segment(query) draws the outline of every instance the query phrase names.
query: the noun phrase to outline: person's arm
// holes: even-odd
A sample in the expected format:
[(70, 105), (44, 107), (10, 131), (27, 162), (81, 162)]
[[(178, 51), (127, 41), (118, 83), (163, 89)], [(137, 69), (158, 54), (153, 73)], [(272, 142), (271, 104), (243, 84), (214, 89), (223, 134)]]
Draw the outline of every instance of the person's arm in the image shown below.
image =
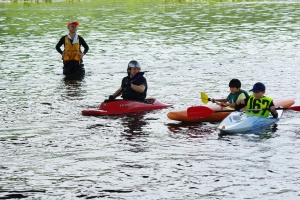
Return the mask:
[(144, 87), (146, 86), (142, 84), (140, 85), (134, 85), (132, 82), (131, 84), (131, 88), (137, 92), (142, 93), (144, 92), (146, 87)]
[(58, 51), (61, 55), (63, 52), (60, 47), (63, 45), (64, 45), (64, 37), (62, 37), (57, 44), (56, 47), (57, 53)]
[(130, 84), (131, 88), (137, 92), (142, 93), (144, 92), (147, 86), (147, 81), (145, 77), (142, 77), (137, 80), (132, 81)]
[(112, 96), (115, 98), (120, 95), (121, 95), (121, 92), (123, 89), (121, 86)]
[(235, 106), (235, 110), (240, 110), (240, 109), (245, 107), (249, 98), (245, 98), (247, 99), (240, 99), (236, 101)]
[(84, 48), (83, 54), (85, 55), (89, 50), (89, 47), (86, 42), (83, 38), (84, 37), (78, 36), (80, 40), (80, 43)]
[(271, 113), (273, 117), (273, 118), (277, 118), (278, 117), (278, 113), (274, 104), (273, 101), (272, 101), (269, 108)]
[(123, 85), (127, 82), (128, 78), (129, 77), (124, 77), (121, 82), (121, 86), (118, 90), (113, 93), (113, 95), (109, 95), (109, 100), (113, 100), (114, 99), (118, 96), (122, 94), (123, 89)]
[(211, 101), (213, 103), (215, 103), (221, 106), (227, 107), (225, 106), (227, 106), (226, 101), (227, 103), (227, 99), (217, 99), (211, 98), (210, 102)]
[(215, 103), (218, 102), (226, 103), (227, 101), (227, 99), (217, 99), (211, 98), (211, 102)]

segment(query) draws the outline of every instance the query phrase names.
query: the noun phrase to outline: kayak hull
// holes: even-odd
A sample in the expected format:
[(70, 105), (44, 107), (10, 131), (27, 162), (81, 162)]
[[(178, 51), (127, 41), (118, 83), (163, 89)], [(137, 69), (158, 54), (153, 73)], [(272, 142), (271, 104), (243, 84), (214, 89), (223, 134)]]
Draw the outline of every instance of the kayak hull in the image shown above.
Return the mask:
[[(192, 123), (199, 122), (220, 122), (227, 117), (230, 113), (231, 112), (217, 112), (205, 117), (194, 118), (188, 117), (187, 113), (187, 109), (183, 109), (185, 110), (173, 111), (169, 112), (167, 115), (169, 119), (177, 121), (186, 122), (194, 122)], [(290, 107), (295, 103), (294, 99), (290, 98), (282, 98), (278, 99), (274, 99), (273, 101), (276, 107), (281, 107), (286, 108)], [(202, 105), (214, 110), (230, 110), (230, 109), (226, 107), (222, 107), (216, 104), (211, 104), (207, 105)]]
[(102, 115), (115, 115), (128, 113), (144, 111), (154, 110), (166, 108), (172, 106), (172, 104), (167, 104), (159, 101), (154, 98), (150, 98), (146, 99), (146, 102), (141, 102), (129, 100), (124, 100), (120, 99), (107, 102), (102, 102), (99, 107), (98, 109), (90, 110), (82, 110), (82, 114), (85, 115), (95, 115), (93, 116)]
[(220, 124), (217, 129), (219, 130), (221, 134), (246, 133), (256, 133), (269, 127), (273, 124), (279, 121), (282, 115), (283, 111), (284, 110), (278, 110), (278, 117), (276, 118), (271, 117), (273, 116), (267, 117), (260, 117), (247, 114), (243, 112), (233, 112), (224, 119)]

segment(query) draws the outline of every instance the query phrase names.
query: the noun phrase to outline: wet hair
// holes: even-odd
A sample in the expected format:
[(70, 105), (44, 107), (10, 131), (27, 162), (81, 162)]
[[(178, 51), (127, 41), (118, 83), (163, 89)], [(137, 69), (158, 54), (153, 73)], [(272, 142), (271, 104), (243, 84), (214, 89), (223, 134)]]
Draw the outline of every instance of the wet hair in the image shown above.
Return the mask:
[(229, 87), (232, 87), (241, 88), (241, 84), (240, 80), (236, 79), (232, 79), (229, 83)]

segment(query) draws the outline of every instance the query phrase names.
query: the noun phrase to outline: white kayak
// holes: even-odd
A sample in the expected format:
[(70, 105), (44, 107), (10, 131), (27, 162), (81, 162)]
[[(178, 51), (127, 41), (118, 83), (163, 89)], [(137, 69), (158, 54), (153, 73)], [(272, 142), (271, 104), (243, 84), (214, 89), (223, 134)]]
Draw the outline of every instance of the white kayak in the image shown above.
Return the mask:
[(247, 132), (252, 133), (256, 133), (260, 131), (260, 130), (264, 130), (280, 120), (281, 116), (282, 116), (283, 110), (277, 110), (278, 114), (278, 118), (274, 118), (270, 115), (269, 117), (260, 117), (247, 114), (243, 112), (233, 112), (229, 115), (222, 121), (218, 127), (218, 130), (222, 133), (243, 133)]

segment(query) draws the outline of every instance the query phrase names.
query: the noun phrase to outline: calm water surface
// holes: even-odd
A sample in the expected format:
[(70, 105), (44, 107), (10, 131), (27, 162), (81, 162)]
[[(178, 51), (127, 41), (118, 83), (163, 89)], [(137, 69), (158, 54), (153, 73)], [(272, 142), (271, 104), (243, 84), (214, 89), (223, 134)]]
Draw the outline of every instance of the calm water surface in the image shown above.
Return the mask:
[[(233, 78), (240, 78), (244, 89), (249, 90), (256, 81), (263, 81), (267, 87), (267, 94), (274, 98), (291, 97), (300, 105), (299, 84), (299, 38), (300, 4), (296, 1), (221, 2), (211, 3), (204, 1), (120, 1), (92, 1), (71, 1), (33, 2), (25, 3), (5, 1), (0, 2), (0, 70), (0, 198), (25, 197), (32, 199), (150, 199), (300, 199), (300, 160), (300, 113), (286, 110), (276, 130), (269, 130), (259, 135), (252, 134), (220, 136), (216, 130), (218, 123), (185, 124), (167, 119), (167, 112), (202, 104), (198, 94), (202, 91), (210, 97), (221, 98), (229, 94), (228, 82)], [(148, 96), (174, 105), (170, 108), (151, 112), (119, 116), (90, 117), (81, 115), (81, 110), (98, 108), (99, 104), (119, 87), (122, 77), (126, 75), (126, 64), (133, 59), (140, 61), (149, 85)], [(78, 20), (80, 24), (78, 33), (84, 37), (90, 47), (90, 52), (83, 58), (87, 74), (82, 80), (65, 80), (62, 71), (62, 63), (59, 55), (54, 48), (60, 37), (67, 33), (66, 24), (71, 19)]]

